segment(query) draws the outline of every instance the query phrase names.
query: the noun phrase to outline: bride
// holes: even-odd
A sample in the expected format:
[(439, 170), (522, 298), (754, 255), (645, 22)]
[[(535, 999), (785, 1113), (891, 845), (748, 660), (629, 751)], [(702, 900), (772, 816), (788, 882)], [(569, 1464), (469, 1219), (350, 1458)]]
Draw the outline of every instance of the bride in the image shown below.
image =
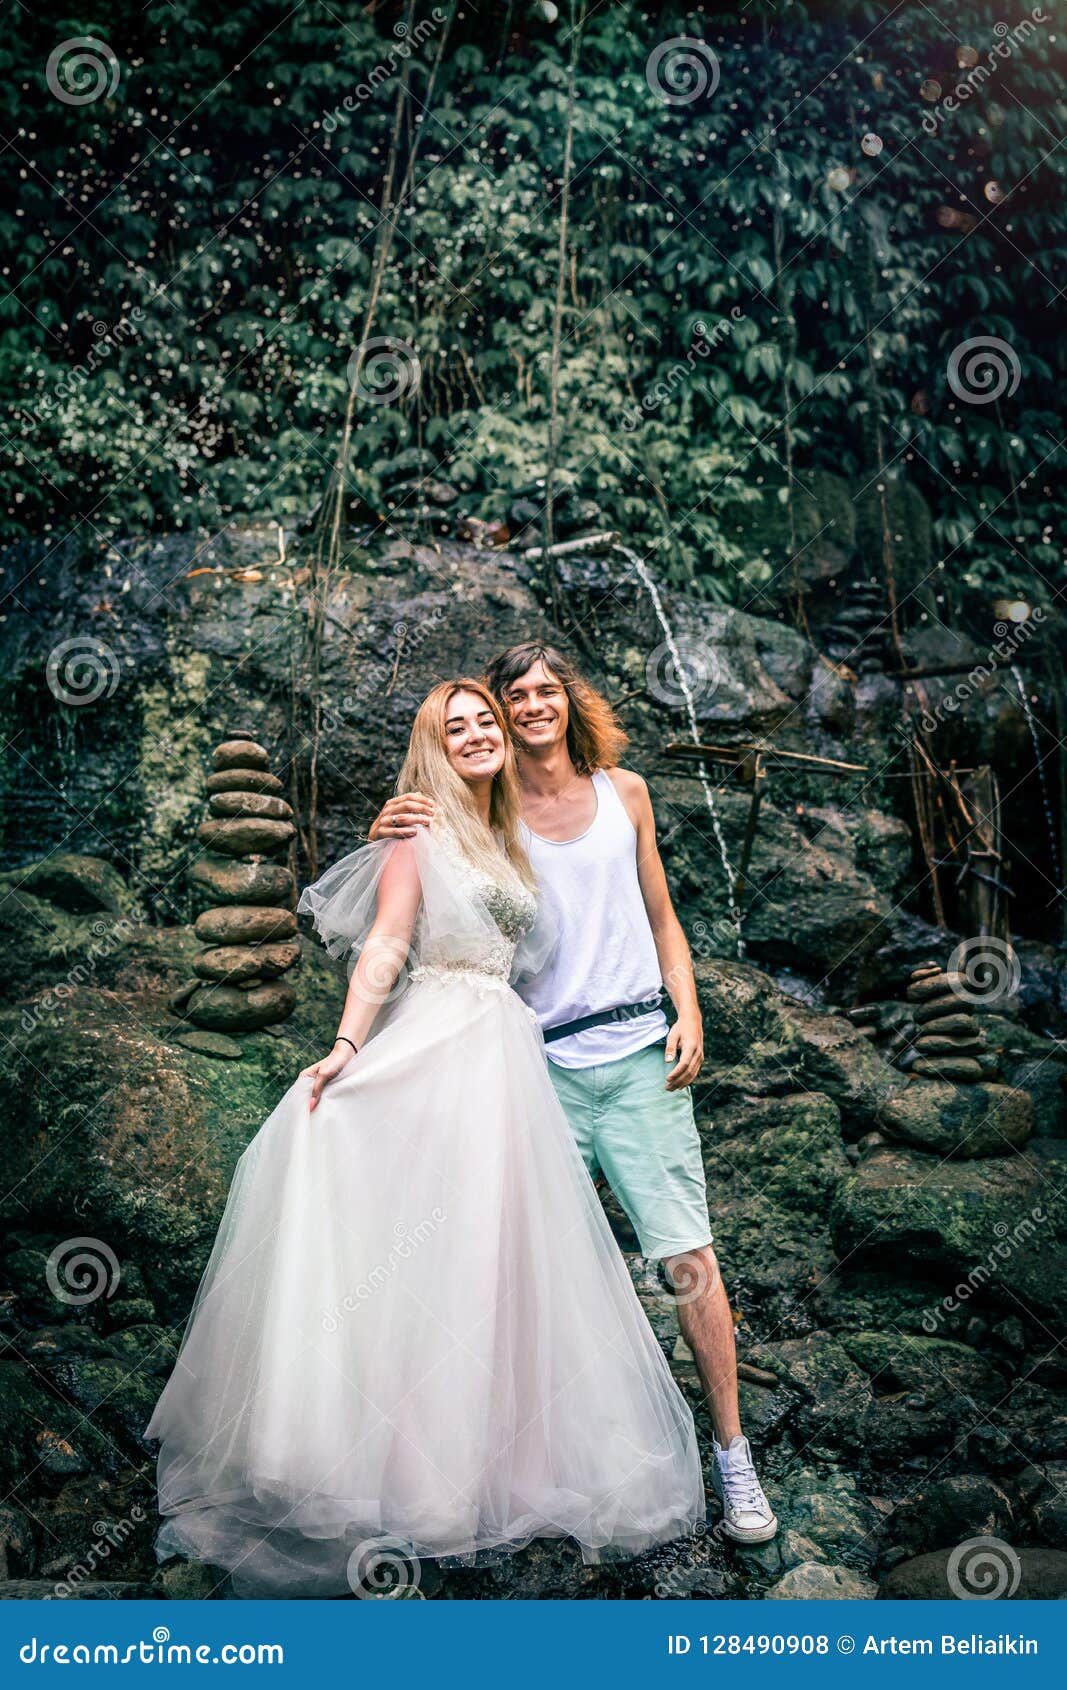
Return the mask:
[(478, 681), (438, 684), (419, 707), (399, 784), (434, 796), (435, 822), (414, 840), (364, 846), (336, 864), (300, 897), (331, 954), (349, 956), (350, 984), (334, 1050), (301, 1073), (242, 1156), (175, 1367), (146, 1430), (159, 1440), (160, 1557), (177, 1553), (230, 1570), (239, 1596), (325, 1596), (348, 1593), (377, 1552), (436, 1559), (515, 1551), (537, 1537), (573, 1537), (587, 1561), (641, 1551), (704, 1522), (704, 1495), (693, 1421), (644, 1315), (552, 1087), (535, 1018), (508, 983), (544, 964), (553, 940), (537, 917), (534, 877), (519, 841), (515, 758), (495, 699)]

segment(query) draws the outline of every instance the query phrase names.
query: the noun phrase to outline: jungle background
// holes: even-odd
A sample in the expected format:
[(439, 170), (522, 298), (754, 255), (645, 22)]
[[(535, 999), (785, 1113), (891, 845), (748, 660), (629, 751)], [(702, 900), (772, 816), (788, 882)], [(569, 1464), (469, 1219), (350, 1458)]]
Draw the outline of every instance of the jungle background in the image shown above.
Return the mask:
[[(943, 1596), (995, 1572), (999, 1594), (1062, 1595), (1067, 1557), (1060, 1268), (1067, 973), (1063, 945), (1066, 698), (1062, 532), (1063, 42), (1053, 6), (795, 3), (693, 8), (582, 3), (150, 3), (49, 18), (12, 6), (0, 51), (4, 258), (0, 310), (4, 849), (2, 1089), (6, 1121), (0, 1440), (2, 1595), (225, 1597), (212, 1570), (153, 1562), (152, 1452), (142, 1430), (173, 1356), (237, 1156), (300, 1068), (331, 1040), (344, 979), (294, 922), (241, 940), (226, 909), (278, 905), (359, 839), (391, 785), (415, 704), (430, 684), (538, 631), (567, 648), (616, 703), (654, 795), (667, 870), (697, 958), (710, 1055), (697, 1094), (718, 1247), (738, 1320), (744, 1415), (784, 1526), (776, 1544), (739, 1555), (710, 1533), (622, 1569), (584, 1569), (565, 1545), (539, 1545), (496, 1572), (394, 1567), (387, 1589), (427, 1596)], [(643, 1300), (711, 1442), (671, 1301), (604, 1192)], [(233, 800), (242, 743), (262, 748), (265, 805)]]

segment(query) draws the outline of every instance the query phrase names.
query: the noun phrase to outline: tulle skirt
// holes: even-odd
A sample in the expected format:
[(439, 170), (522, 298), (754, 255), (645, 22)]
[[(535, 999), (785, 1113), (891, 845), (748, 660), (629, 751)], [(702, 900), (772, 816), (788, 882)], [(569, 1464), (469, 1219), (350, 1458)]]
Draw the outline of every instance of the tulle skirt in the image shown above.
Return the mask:
[(640, 1551), (686, 1532), (704, 1517), (704, 1493), (692, 1418), (649, 1327), (547, 1075), (541, 1039), (529, 1011), (503, 981), (453, 974), (411, 985), (388, 1022), (309, 1113), (310, 1079), (298, 1078), (242, 1156), (177, 1362), (147, 1430), (159, 1440), (160, 1556), (177, 1553), (230, 1570), (239, 1596), (345, 1595), (381, 1552), (418, 1560), (512, 1551), (539, 1537), (571, 1536), (587, 1558)]

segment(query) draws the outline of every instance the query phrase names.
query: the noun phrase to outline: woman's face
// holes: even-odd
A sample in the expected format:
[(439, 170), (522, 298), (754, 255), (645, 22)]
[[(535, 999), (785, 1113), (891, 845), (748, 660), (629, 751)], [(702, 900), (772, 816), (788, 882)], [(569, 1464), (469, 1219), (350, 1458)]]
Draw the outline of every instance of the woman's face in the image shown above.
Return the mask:
[(447, 702), (445, 724), (445, 747), (450, 763), (465, 782), (472, 785), (492, 780), (503, 766), (505, 755), (504, 737), (492, 711), (484, 699), (473, 693), (458, 691)]

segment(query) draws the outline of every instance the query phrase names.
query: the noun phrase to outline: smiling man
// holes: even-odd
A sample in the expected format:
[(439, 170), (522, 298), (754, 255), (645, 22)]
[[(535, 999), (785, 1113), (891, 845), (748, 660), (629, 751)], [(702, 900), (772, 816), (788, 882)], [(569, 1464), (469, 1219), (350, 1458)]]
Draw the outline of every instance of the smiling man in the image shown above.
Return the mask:
[[(661, 861), (647, 783), (617, 763), (627, 739), (610, 706), (557, 650), (534, 641), (510, 648), (492, 663), (485, 678), (505, 709), (518, 755), (527, 851), (561, 934), (554, 955), (542, 972), (517, 988), (541, 1022), (553, 1082), (589, 1172), (602, 1171), (633, 1225), (644, 1256), (662, 1260), (676, 1292), (680, 1327), (697, 1363), (716, 1430), (713, 1482), (723, 1504), (723, 1531), (741, 1543), (761, 1543), (773, 1537), (778, 1524), (758, 1480), (739, 1418), (733, 1321), (711, 1242), (703, 1162), (689, 1088), (704, 1062), (702, 1024), (688, 943), (674, 911)], [(389, 800), (371, 828), (370, 839), (406, 838), (433, 817), (432, 801), (410, 792)], [(670, 1029), (663, 1011), (664, 987), (677, 1015)]]

